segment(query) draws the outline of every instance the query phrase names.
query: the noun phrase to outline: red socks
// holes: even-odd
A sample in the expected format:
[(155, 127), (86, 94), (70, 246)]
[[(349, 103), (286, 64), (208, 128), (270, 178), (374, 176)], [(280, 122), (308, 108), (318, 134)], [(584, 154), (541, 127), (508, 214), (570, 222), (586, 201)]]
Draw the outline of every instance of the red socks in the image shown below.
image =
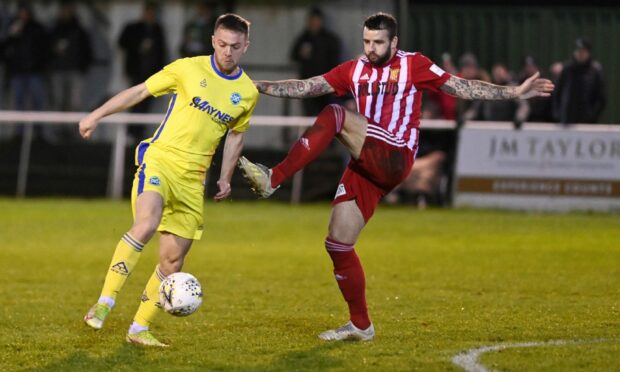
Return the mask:
[(313, 126), (307, 129), (302, 136), (291, 148), (286, 158), (276, 166), (272, 168), (271, 186), (276, 187), (319, 156), (326, 148), (334, 137), (341, 131), (344, 124), (345, 114), (345, 110), (342, 106), (331, 104), (323, 109), (317, 117)]
[(353, 245), (344, 244), (331, 239), (327, 237), (325, 244), (328, 253), (333, 261), (335, 277), (342, 294), (348, 305), (352, 323), (358, 328), (364, 330), (368, 328), (371, 323), (368, 314), (365, 296), (365, 278), (363, 269), (360, 261), (354, 250)]

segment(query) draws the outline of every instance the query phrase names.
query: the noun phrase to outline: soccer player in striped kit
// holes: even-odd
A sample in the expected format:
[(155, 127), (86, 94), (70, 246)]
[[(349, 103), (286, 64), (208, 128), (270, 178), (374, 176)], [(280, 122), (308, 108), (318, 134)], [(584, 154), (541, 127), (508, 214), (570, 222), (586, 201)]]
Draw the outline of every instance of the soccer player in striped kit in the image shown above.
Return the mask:
[(412, 168), (418, 147), (421, 100), (423, 89), (439, 90), (463, 99), (491, 100), (522, 99), (538, 96), (549, 96), (554, 86), (549, 80), (541, 79), (535, 74), (519, 86), (499, 86), (479, 81), (462, 79), (445, 72), (422, 54), (398, 50), (397, 23), (393, 15), (378, 13), (367, 18), (364, 23), (363, 33), (364, 57), (341, 64), (325, 74), (304, 80), (254, 81), (260, 93), (281, 97), (304, 98), (333, 93), (340, 95), (352, 92), (357, 105), (357, 113), (336, 105), (328, 105), (321, 112), (314, 123), (292, 147), (284, 160), (271, 169), (241, 157), (238, 165), (259, 197), (267, 198), (287, 179), (317, 157), (335, 137), (348, 149), (352, 157), (336, 191), (325, 246), (333, 262), (335, 278), (349, 309), (350, 321), (341, 327), (323, 332), (318, 336), (325, 340), (373, 340), (375, 331), (368, 314), (365, 296), (365, 278), (363, 269), (354, 247), (360, 233), (371, 217), (380, 199), (407, 177)]

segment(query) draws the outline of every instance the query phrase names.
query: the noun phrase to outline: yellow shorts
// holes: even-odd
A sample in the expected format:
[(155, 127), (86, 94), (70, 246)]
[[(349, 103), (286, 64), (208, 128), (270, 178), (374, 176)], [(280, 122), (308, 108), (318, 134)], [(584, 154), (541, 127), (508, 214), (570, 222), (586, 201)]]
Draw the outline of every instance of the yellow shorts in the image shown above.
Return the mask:
[(153, 191), (159, 193), (163, 200), (163, 207), (162, 218), (157, 231), (168, 232), (187, 239), (199, 240), (203, 232), (203, 218), (205, 183), (207, 166), (198, 167), (195, 165), (189, 166), (186, 159), (177, 153), (164, 148), (157, 147), (151, 144), (146, 151), (141, 154), (141, 163), (135, 173), (132, 190), (132, 210), (135, 219), (136, 207), (136, 202), (139, 195), (146, 191)]

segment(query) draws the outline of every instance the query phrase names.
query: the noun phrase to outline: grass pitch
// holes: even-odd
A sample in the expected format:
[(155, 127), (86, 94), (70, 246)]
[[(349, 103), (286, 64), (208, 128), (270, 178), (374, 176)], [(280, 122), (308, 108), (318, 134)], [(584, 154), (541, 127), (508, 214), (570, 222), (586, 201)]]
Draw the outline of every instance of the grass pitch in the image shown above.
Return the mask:
[(346, 308), (331, 274), (331, 263), (323, 247), (330, 207), (326, 204), (293, 206), (266, 202), (229, 202), (206, 205), (206, 234), (192, 249), (183, 270), (198, 276), (205, 294), (203, 308), (188, 318), (175, 318), (161, 313), (152, 331), (173, 346), (166, 350), (150, 350), (126, 344), (124, 338), (144, 286), (157, 260), (156, 238), (147, 246), (136, 270), (130, 278), (103, 330), (96, 332), (81, 324), (83, 315), (97, 298), (116, 242), (131, 225), (129, 202), (66, 200), (5, 200), (0, 200), (0, 260), (4, 272), (0, 276), (0, 370), (234, 370), (249, 371), (322, 370), (459, 370), (450, 360), (458, 352), (487, 345), (552, 340), (606, 340), (599, 343), (508, 350), (485, 354), (478, 360), (488, 368), (507, 370), (620, 370), (620, 218), (616, 215), (564, 214), (556, 215), (466, 210), (415, 210), (405, 207), (380, 207), (355, 248), (366, 266), (368, 303), (378, 336), (372, 343), (325, 343), (316, 337), (319, 332), (346, 322)]

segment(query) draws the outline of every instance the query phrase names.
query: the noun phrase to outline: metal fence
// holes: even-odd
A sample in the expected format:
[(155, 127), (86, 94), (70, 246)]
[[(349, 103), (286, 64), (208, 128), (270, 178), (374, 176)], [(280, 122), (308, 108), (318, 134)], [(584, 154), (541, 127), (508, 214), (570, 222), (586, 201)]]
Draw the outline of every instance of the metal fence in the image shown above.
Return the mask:
[[(15, 196), (20, 197), (26, 196), (30, 163), (30, 156), (33, 137), (33, 125), (75, 125), (88, 113), (76, 112), (40, 112), (0, 111), (0, 125), (23, 125), (24, 129), (22, 133)], [(145, 124), (156, 125), (160, 123), (163, 118), (163, 114), (143, 114), (119, 113), (103, 119), (100, 123), (114, 126), (115, 134), (112, 144), (112, 150), (110, 155), (107, 188), (107, 196), (114, 199), (122, 198), (127, 138), (127, 126), (131, 124)], [(310, 126), (314, 121), (315, 117), (283, 116), (254, 116), (251, 121), (252, 126), (265, 127), (281, 127), (296, 128), (300, 136), (305, 127)], [(424, 128), (434, 130), (454, 129), (456, 125), (454, 121), (440, 120), (426, 120), (422, 122)], [(294, 176), (292, 186), (291, 201), (295, 203), (301, 200), (303, 172), (299, 172)]]

